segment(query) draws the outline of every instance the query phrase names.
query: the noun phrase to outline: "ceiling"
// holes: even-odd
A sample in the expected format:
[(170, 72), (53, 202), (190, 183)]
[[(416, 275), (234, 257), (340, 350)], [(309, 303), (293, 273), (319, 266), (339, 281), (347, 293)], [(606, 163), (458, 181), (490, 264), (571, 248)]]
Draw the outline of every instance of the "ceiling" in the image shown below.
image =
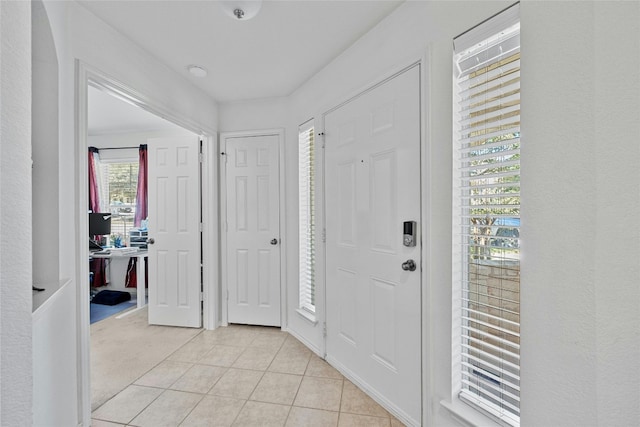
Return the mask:
[[(257, 16), (248, 21), (237, 21), (224, 14), (219, 1), (181, 1), (177, 0), (151, 1), (105, 1), (83, 0), (79, 3), (215, 99), (221, 103), (252, 99), (288, 96), (399, 6), (405, 0), (299, 0), (295, 1), (277, 0), (265, 0)], [(191, 63), (208, 69), (208, 76), (200, 78), (191, 75), (186, 68)]]

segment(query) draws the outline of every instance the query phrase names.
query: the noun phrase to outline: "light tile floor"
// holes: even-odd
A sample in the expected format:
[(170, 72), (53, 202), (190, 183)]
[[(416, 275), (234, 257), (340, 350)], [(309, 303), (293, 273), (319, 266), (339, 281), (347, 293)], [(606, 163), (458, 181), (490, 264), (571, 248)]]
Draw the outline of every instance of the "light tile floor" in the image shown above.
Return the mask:
[(275, 328), (232, 325), (212, 331), (203, 331), (93, 412), (92, 427), (128, 425), (145, 427), (180, 426), (301, 426), (307, 427), (322, 426), (376, 426), (399, 427), (401, 423), (328, 364), (314, 354), (292, 336)]

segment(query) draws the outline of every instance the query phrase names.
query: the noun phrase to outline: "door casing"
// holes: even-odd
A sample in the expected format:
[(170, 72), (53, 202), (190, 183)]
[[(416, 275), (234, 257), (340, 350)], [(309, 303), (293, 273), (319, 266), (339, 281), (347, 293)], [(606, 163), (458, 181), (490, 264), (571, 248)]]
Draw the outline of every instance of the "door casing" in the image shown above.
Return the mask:
[(225, 155), (227, 147), (227, 139), (234, 138), (264, 136), (276, 136), (278, 140), (279, 156), (279, 203), (280, 249), (281, 253), (280, 260), (280, 296), (281, 326), (283, 330), (287, 329), (287, 320), (286, 265), (287, 243), (286, 230), (285, 175), (285, 153), (284, 140), (285, 134), (283, 129), (267, 129), (265, 130), (226, 132), (220, 134), (220, 149), (218, 155), (220, 163), (220, 208), (221, 248), (220, 252), (221, 290), (221, 326), (228, 326), (228, 309), (227, 305), (228, 287), (228, 272), (226, 267), (228, 258), (227, 252), (228, 248), (226, 236), (227, 222), (227, 211), (226, 200), (227, 196), (226, 163)]

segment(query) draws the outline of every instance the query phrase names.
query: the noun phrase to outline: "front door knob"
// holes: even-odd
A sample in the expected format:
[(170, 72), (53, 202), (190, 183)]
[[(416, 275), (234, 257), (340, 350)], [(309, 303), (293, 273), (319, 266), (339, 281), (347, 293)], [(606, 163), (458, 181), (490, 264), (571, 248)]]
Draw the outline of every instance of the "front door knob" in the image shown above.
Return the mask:
[(270, 241), (271, 246), (272, 245), (277, 245), (278, 243), (278, 239), (274, 238)]
[(148, 244), (153, 244), (155, 243), (155, 239), (153, 238), (148, 238), (147, 241)]
[(416, 265), (414, 261), (415, 260), (410, 259), (403, 263), (402, 264), (402, 269), (405, 271), (415, 271), (416, 269)]

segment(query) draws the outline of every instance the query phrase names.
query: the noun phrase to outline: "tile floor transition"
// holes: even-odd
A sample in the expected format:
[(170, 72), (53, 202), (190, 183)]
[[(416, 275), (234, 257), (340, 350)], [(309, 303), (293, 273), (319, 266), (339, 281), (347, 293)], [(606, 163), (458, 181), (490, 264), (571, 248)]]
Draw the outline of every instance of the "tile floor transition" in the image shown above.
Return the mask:
[(212, 331), (202, 331), (173, 353), (92, 412), (92, 427), (125, 425), (136, 426), (331, 426), (377, 426), (398, 427), (403, 425), (331, 366), (314, 354), (290, 334), (271, 328), (232, 325)]

